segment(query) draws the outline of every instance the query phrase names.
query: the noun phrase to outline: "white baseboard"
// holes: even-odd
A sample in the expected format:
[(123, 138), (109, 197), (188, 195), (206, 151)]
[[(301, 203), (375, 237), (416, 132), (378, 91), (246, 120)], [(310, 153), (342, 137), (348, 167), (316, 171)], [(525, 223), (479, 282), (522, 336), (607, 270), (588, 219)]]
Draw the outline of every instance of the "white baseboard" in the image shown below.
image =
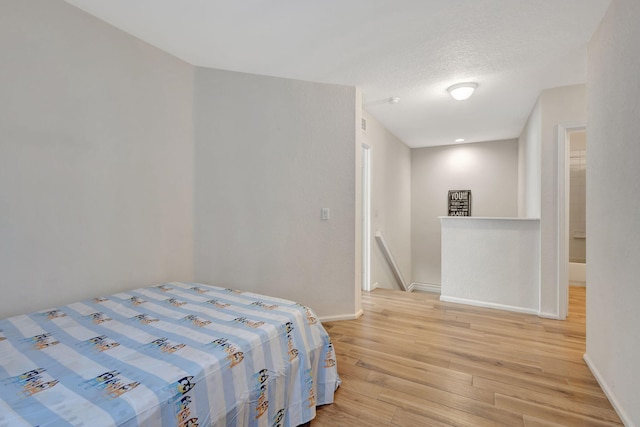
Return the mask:
[(432, 284), (416, 282), (413, 282), (409, 287), (409, 292), (418, 291), (423, 292), (427, 292), (440, 294), (441, 292), (441, 286), (436, 284)]
[(453, 297), (443, 296), (441, 294), (440, 299), (441, 301), (464, 304), (481, 307), (488, 308), (497, 309), (521, 313), (532, 314), (537, 315), (538, 311), (534, 309), (529, 309), (529, 308), (506, 305), (495, 303), (473, 300)]
[(551, 319), (555, 320), (559, 320), (560, 318), (557, 313), (539, 312), (537, 313), (539, 317)]
[(319, 318), (320, 322), (329, 322), (336, 321), (351, 320), (355, 320), (362, 316), (364, 312), (362, 308), (359, 311), (353, 314), (348, 314), (328, 316), (322, 316)]
[(374, 282), (376, 283), (372, 284), (370, 290), (372, 291), (378, 288), (379, 287), (379, 283), (378, 282)]
[(592, 361), (586, 352), (583, 356), (583, 358), (588, 367), (591, 371), (602, 389), (616, 412), (625, 426), (628, 427), (636, 427), (632, 422), (630, 418), (627, 413), (626, 413), (617, 399)]

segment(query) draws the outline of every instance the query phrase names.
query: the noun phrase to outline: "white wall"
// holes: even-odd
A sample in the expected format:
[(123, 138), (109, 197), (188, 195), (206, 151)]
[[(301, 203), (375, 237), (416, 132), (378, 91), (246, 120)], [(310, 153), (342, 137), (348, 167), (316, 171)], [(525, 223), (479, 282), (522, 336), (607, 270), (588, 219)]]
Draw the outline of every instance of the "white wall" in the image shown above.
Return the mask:
[(640, 265), (637, 261), (640, 257), (640, 170), (637, 163), (640, 158), (640, 102), (640, 43), (640, 1), (614, 1), (589, 46), (588, 55), (588, 128), (587, 149), (589, 160), (587, 171), (587, 228), (589, 233), (587, 251), (587, 352), (585, 357), (596, 374), (627, 426), (640, 426), (640, 313)]
[(447, 216), (448, 190), (472, 189), (472, 215), (492, 217), (516, 217), (518, 212), (518, 140), (505, 140), (427, 148), (413, 149), (411, 163), (411, 213), (412, 235), (412, 276), (414, 282), (440, 286), (441, 280), (441, 228), (438, 216)]
[[(0, 301), (0, 317), (169, 280), (193, 280), (196, 262), (200, 281), (243, 287), (298, 300), (314, 307), (323, 315), (354, 315), (359, 309), (359, 265), (357, 223), (357, 164), (360, 99), (355, 88), (317, 84), (209, 70), (196, 69), (60, 1), (5, 1), (0, 3), (0, 167), (0, 268), (5, 295)], [(331, 221), (320, 221), (320, 207), (331, 207)], [(194, 240), (195, 221), (201, 234)], [(199, 167), (198, 180), (194, 180), (195, 166)], [(193, 212), (196, 193), (198, 210)], [(195, 136), (194, 119), (199, 125)]]
[(541, 268), (540, 311), (541, 315), (548, 317), (559, 317), (558, 278), (558, 203), (557, 199), (558, 179), (558, 170), (557, 125), (562, 124), (586, 124), (586, 85), (574, 85), (542, 91), (539, 101), (541, 106), (540, 187)]
[(364, 116), (368, 125), (363, 134), (363, 141), (371, 147), (372, 163), (371, 232), (371, 284), (384, 288), (396, 289), (400, 288), (379, 246), (374, 237), (376, 231), (381, 230), (389, 246), (407, 284), (411, 282), (411, 150), (400, 140), (386, 129), (372, 116), (365, 111)]
[(538, 308), (539, 276), (539, 219), (505, 218), (455, 217), (442, 217), (442, 277), (441, 300), (520, 312), (537, 314)]
[[(355, 290), (360, 288), (357, 252), (356, 153), (360, 151), (356, 128), (357, 93), (353, 87), (321, 84), (200, 68), (196, 68), (195, 154), (196, 158), (195, 198), (195, 277), (197, 281), (231, 286), (295, 300), (313, 307), (321, 317), (352, 316), (360, 309)], [(331, 220), (321, 221), (322, 207), (330, 208)]]
[(60, 1), (44, 0), (3, 0), (0, 4), (0, 212), (0, 317), (36, 310), (85, 298), (175, 279), (192, 279), (192, 179), (193, 160), (192, 139), (193, 69), (186, 64)]
[(542, 124), (541, 101), (538, 99), (519, 138), (518, 190), (518, 216), (530, 218), (539, 218), (541, 209), (541, 149), (542, 139), (541, 134)]

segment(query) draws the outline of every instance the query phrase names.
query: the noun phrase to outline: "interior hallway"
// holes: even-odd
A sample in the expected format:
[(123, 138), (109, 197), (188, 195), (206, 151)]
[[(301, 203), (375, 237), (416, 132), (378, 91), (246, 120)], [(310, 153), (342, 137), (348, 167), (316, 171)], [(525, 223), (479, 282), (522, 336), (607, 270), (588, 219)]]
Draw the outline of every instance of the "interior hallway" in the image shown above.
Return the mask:
[(585, 351), (585, 287), (571, 287), (569, 313), (567, 321), (556, 321), (535, 316), (441, 302), (436, 294), (412, 293), (382, 289), (363, 294), (364, 315), (358, 320), (326, 323), (325, 327), (332, 337), (338, 358), (339, 373), (343, 382), (336, 394), (335, 403), (319, 409), (311, 427), (332, 426), (528, 426), (604, 426), (623, 425), (581, 357)]

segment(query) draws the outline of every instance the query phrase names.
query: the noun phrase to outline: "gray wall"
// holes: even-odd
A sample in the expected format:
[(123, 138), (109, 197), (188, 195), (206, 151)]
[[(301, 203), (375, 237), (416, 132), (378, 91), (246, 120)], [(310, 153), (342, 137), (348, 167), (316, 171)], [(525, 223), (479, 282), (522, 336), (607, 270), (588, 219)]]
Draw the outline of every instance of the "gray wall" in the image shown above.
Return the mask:
[(411, 281), (411, 150), (400, 140), (386, 129), (371, 115), (365, 112), (364, 116), (367, 122), (367, 128), (363, 135), (363, 141), (371, 147), (372, 164), (371, 177), (372, 184), (371, 199), (371, 284), (381, 288), (399, 289), (397, 282), (375, 239), (375, 232), (380, 230), (390, 248), (408, 286)]
[[(196, 72), (195, 167), (195, 277), (197, 281), (221, 284), (296, 300), (314, 307), (322, 317), (352, 315), (356, 312), (356, 254), (356, 90), (352, 87), (311, 83), (285, 79), (199, 68)], [(331, 209), (331, 220), (320, 220), (323, 206)]]
[(0, 153), (0, 317), (44, 308), (84, 298), (164, 281), (192, 278), (193, 179), (192, 118), (193, 69), (188, 65), (129, 36), (61, 1), (41, 0), (3, 0), (0, 4)]
[(518, 140), (505, 140), (429, 148), (413, 149), (411, 165), (411, 213), (412, 235), (412, 276), (414, 282), (435, 285), (441, 285), (441, 230), (439, 216), (446, 216), (448, 191), (468, 189), (472, 190), (472, 215), (491, 217), (516, 217), (518, 212)]
[(640, 288), (639, 284), (640, 270), (640, 229), (638, 220), (640, 216), (640, 170), (637, 163), (640, 158), (640, 104), (638, 98), (640, 91), (640, 25), (640, 1), (614, 1), (589, 46), (588, 71), (588, 128), (587, 149), (589, 160), (587, 171), (587, 228), (589, 233), (587, 251), (587, 352), (585, 357), (596, 374), (627, 426), (640, 426), (640, 370), (637, 365), (640, 358)]

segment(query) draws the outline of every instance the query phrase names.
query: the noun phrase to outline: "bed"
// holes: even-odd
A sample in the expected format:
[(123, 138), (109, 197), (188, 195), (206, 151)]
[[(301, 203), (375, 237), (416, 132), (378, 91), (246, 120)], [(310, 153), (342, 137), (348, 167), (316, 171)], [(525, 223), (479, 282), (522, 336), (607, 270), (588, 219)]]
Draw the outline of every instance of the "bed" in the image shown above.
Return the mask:
[(0, 320), (0, 426), (173, 426), (186, 427), (209, 426), (260, 426), (277, 427), (298, 426), (314, 419), (316, 406), (333, 402), (333, 395), (340, 382), (331, 340), (311, 309), (291, 301), (204, 284), (173, 282)]

